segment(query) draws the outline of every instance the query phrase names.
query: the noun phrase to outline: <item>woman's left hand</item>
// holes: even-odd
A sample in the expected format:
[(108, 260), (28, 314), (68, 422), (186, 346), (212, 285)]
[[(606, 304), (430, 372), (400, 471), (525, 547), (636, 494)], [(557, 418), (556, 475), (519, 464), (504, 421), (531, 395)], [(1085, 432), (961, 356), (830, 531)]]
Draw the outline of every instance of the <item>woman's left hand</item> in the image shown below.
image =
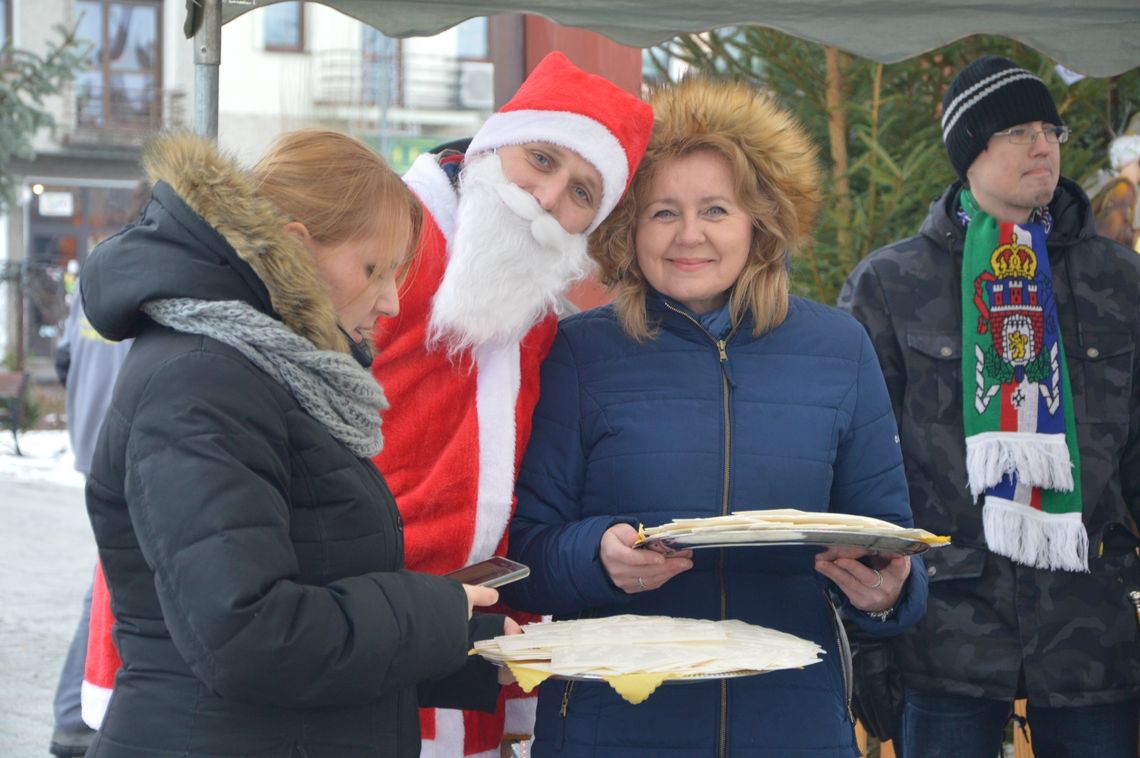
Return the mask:
[[(846, 596), (854, 607), (865, 612), (877, 612), (889, 609), (896, 605), (911, 570), (910, 556), (887, 556), (871, 554), (864, 550), (853, 548), (830, 548), (815, 556), (815, 569), (833, 581)], [(869, 558), (870, 567), (859, 558)]]

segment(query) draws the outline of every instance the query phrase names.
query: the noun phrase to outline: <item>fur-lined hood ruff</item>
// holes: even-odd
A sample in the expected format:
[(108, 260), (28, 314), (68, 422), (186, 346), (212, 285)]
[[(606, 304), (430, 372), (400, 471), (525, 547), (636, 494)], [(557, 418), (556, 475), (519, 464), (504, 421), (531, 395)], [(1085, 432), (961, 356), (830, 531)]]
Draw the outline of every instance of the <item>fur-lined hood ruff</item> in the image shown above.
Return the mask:
[(259, 192), (253, 176), (203, 137), (186, 134), (164, 134), (152, 139), (144, 150), (143, 165), (153, 186), (151, 198), (138, 221), (97, 247), (85, 265), (80, 280), (87, 313), (94, 327), (111, 340), (132, 337), (147, 323), (140, 306), (153, 299), (181, 297), (209, 300), (241, 300), (280, 318), (291, 329), (322, 349), (348, 352), (348, 342), (338, 325), (336, 313), (311, 255), (300, 241), (283, 230), (290, 220)]
[(300, 241), (283, 230), (284, 225), (291, 221), (268, 200), (258, 194), (255, 180), (231, 158), (220, 153), (213, 143), (199, 136), (186, 134), (168, 134), (152, 139), (144, 153), (143, 165), (152, 183), (165, 182), (201, 217), (222, 235), (241, 259), (251, 267), (268, 289), (273, 308), (286, 325), (321, 348), (347, 352), (347, 343), (338, 328), (337, 317), (310, 254)]
[(720, 135), (738, 146), (752, 165), (766, 194), (785, 197), (789, 205), (782, 210), (793, 212), (800, 237), (805, 240), (810, 234), (820, 206), (822, 173), (817, 160), (817, 148), (791, 113), (778, 105), (774, 98), (742, 82), (693, 76), (655, 91), (650, 99), (655, 115), (654, 131), (644, 160), (650, 162), (676, 154), (698, 137), (706, 135)]

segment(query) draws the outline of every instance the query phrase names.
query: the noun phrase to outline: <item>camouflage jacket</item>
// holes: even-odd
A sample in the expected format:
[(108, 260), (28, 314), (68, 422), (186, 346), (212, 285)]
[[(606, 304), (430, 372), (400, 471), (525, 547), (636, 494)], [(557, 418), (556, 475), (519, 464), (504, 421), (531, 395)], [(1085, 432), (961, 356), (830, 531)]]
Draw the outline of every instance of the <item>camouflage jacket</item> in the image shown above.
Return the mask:
[(1065, 354), (1070, 375), (1080, 451), (1083, 517), (1090, 539), (1090, 573), (1052, 572), (1018, 565), (985, 549), (980, 505), (972, 500), (966, 483), (961, 366), (961, 263), (965, 232), (955, 213), (960, 184), (953, 185), (934, 204), (918, 235), (873, 252), (855, 268), (841, 292), (839, 305), (865, 324), (878, 353), (898, 423), (916, 526), (953, 537), (953, 545), (926, 553), (931, 588), (926, 618), (893, 644), (907, 686), (972, 697), (1003, 698), (1027, 695), (1036, 705), (1066, 707), (1119, 701), (1140, 695), (1140, 618), (1128, 595), (1140, 585), (1134, 525), (1140, 506), (1140, 255), (1096, 234), (1088, 199), (1076, 184), (1063, 178), (1050, 206), (1055, 223), (1048, 244)]

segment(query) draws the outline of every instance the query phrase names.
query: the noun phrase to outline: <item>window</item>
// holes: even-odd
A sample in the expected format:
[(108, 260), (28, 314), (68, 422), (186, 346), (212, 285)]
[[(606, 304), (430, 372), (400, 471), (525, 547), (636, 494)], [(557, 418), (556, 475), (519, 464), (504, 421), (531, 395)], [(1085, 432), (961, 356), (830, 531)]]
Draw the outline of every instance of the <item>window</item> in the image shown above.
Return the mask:
[(25, 338), (30, 354), (42, 356), (53, 356), (56, 343), (67, 317), (67, 300), (72, 283), (67, 272), (73, 262), (82, 263), (97, 243), (137, 217), (138, 201), (134, 190), (118, 187), (86, 187), (70, 185), (37, 184), (33, 187), (34, 201), (29, 204), (26, 295), (28, 305)]
[(90, 68), (77, 74), (75, 82), (77, 124), (82, 127), (117, 128), (145, 131), (160, 128), (162, 115), (161, 86), (161, 54), (160, 45), (161, 3), (150, 0), (75, 0), (78, 37), (92, 41)]
[(275, 51), (300, 52), (304, 50), (304, 8), (302, 2), (283, 2), (264, 7), (263, 12), (264, 46), (266, 50)]
[(400, 89), (400, 48), (399, 41), (388, 37), (373, 27), (363, 24), (363, 51), (362, 94), (363, 102), (370, 105), (391, 106), (399, 103)]
[(461, 60), (486, 60), (488, 56), (488, 26), (486, 17), (474, 17), (456, 26), (458, 40), (456, 56)]
[(12, 32), (12, 0), (0, 0), (0, 52), (11, 42)]

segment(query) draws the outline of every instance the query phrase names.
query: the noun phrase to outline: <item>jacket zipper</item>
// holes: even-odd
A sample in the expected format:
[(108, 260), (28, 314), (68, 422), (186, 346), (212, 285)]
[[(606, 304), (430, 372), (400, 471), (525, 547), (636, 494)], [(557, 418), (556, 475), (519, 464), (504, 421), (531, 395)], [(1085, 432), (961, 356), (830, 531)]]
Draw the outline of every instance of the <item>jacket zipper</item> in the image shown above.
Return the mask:
[(838, 610), (832, 602), (826, 591), (822, 591), (825, 601), (832, 612), (837, 651), (840, 655), (841, 671), (843, 678), (845, 702), (849, 721), (854, 724), (855, 718), (852, 707), (853, 693), (853, 661), (849, 641)]
[[(666, 302), (665, 304), (668, 309), (686, 318), (712, 341), (718, 351), (718, 358), (721, 370), (722, 390), (722, 407), (724, 426), (724, 464), (722, 484), (722, 515), (729, 515), (729, 490), (731, 470), (730, 466), (732, 435), (729, 397), (731, 390), (725, 366), (728, 360), (727, 343), (735, 334), (738, 326), (734, 326), (726, 339), (717, 339), (694, 318)], [(719, 758), (727, 758), (727, 713), (728, 703), (727, 680), (721, 679), (720, 686)], [(722, 547), (719, 551), (718, 572), (720, 596), (720, 619), (724, 620), (727, 615), (727, 603), (725, 571), (725, 551)]]
[[(558, 734), (557, 746), (560, 751), (564, 743), (566, 727), (566, 721), (571, 694), (576, 683), (576, 680), (571, 680), (566, 682), (563, 693), (559, 710), (560, 722), (560, 728)], [(588, 616), (586, 611), (582, 611), (576, 616), (579, 620)]]
[[(729, 514), (729, 500), (731, 437), (730, 407), (729, 400), (730, 387), (724, 366), (727, 360), (725, 340), (717, 340), (721, 369), (724, 430), (724, 468), (722, 486), (722, 515)], [(727, 680), (722, 679), (720, 683), (721, 697), (719, 758), (725, 758), (727, 754), (727, 713), (728, 703)], [(725, 552), (723, 548), (719, 550), (720, 604), (720, 617), (723, 621), (727, 616), (727, 606)]]
[(572, 680), (567, 682), (566, 686), (565, 686), (559, 713), (561, 718), (566, 718), (568, 709), (570, 694), (575, 682)]
[(556, 749), (560, 751), (564, 744), (567, 725), (567, 717), (570, 698), (576, 682), (575, 680), (570, 680), (565, 683), (559, 710), (559, 728), (557, 732)]

